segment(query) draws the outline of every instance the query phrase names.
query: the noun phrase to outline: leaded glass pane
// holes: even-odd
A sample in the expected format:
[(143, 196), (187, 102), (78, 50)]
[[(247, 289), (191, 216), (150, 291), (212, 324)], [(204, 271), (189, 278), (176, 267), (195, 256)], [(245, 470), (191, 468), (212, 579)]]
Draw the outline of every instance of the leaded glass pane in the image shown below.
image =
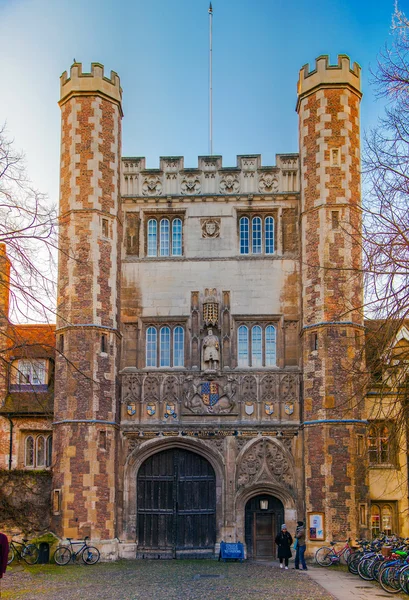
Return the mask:
[(162, 219), (160, 222), (160, 256), (169, 256), (170, 250), (170, 225), (168, 219)]
[(173, 366), (178, 367), (184, 366), (184, 331), (182, 327), (179, 326), (174, 329), (173, 336)]
[(160, 367), (170, 367), (170, 331), (169, 327), (162, 327), (160, 331)]
[(177, 218), (172, 221), (172, 256), (182, 256), (182, 223), (181, 219)]
[(276, 366), (276, 330), (274, 326), (270, 325), (265, 328), (265, 366)]
[(265, 254), (274, 254), (274, 218), (269, 216), (265, 220)]
[(52, 437), (51, 435), (47, 437), (46, 444), (47, 444), (46, 451), (46, 466), (49, 467), (51, 466), (52, 462)]
[(254, 326), (252, 329), (252, 367), (262, 367), (262, 330), (260, 326)]
[(27, 360), (19, 360), (17, 368), (18, 368), (17, 378), (18, 384), (22, 385), (31, 383), (31, 377), (32, 369), (31, 362)]
[(153, 327), (148, 327), (146, 334), (146, 367), (157, 367), (157, 330)]
[(45, 440), (44, 436), (38, 436), (36, 442), (36, 465), (37, 467), (41, 467), (45, 466)]
[(252, 220), (252, 254), (261, 254), (262, 250), (262, 222), (260, 217), (254, 217)]
[(240, 367), (244, 367), (248, 366), (249, 362), (248, 347), (248, 328), (242, 324), (238, 329), (238, 364)]
[(240, 247), (240, 254), (249, 254), (249, 219), (246, 217), (242, 217), (240, 220), (239, 225)]
[(34, 439), (31, 435), (26, 438), (25, 449), (25, 465), (29, 467), (33, 467), (34, 465)]
[(157, 256), (157, 223), (155, 219), (150, 219), (148, 222), (148, 253), (147, 251), (148, 256)]

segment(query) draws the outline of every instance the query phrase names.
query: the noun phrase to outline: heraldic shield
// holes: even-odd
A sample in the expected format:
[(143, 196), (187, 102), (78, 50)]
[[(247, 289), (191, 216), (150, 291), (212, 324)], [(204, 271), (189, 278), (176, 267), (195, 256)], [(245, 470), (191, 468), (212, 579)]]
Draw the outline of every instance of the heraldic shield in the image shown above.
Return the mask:
[(214, 406), (218, 402), (219, 398), (219, 385), (215, 382), (205, 382), (201, 384), (201, 396), (203, 403), (207, 406)]

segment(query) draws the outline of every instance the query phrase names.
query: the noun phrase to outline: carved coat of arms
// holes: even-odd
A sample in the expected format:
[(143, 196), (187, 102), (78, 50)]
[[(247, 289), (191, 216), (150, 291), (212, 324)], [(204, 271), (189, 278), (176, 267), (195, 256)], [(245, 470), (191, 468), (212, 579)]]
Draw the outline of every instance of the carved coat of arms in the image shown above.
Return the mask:
[(201, 384), (201, 396), (203, 403), (207, 406), (214, 406), (218, 402), (219, 398), (219, 388), (218, 383), (214, 382), (205, 382)]

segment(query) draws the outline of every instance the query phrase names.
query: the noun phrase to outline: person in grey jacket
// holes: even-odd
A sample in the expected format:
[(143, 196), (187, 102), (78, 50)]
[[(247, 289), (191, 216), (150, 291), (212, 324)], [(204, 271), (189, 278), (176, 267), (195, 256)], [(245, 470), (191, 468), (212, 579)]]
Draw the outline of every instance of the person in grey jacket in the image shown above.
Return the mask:
[(300, 562), (301, 560), (302, 570), (308, 570), (305, 560), (304, 556), (306, 548), (306, 533), (303, 521), (297, 521), (297, 526), (295, 536), (297, 542), (295, 560), (295, 569), (299, 569)]

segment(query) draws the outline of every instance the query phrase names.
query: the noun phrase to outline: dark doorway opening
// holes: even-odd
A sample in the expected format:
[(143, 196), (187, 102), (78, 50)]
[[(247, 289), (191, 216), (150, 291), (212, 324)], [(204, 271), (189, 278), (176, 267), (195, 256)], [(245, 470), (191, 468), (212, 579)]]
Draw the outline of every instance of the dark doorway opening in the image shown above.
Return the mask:
[(176, 448), (158, 453), (150, 457), (142, 464), (137, 477), (137, 509), (138, 557), (147, 558), (170, 558), (211, 557), (214, 553), (216, 530), (216, 483), (214, 470), (207, 460), (194, 452)]
[(276, 535), (284, 521), (284, 506), (280, 500), (270, 495), (263, 494), (252, 498), (247, 502), (245, 510), (245, 538), (247, 549), (247, 557), (252, 559), (263, 560), (272, 560), (276, 558), (276, 545), (274, 541)]

